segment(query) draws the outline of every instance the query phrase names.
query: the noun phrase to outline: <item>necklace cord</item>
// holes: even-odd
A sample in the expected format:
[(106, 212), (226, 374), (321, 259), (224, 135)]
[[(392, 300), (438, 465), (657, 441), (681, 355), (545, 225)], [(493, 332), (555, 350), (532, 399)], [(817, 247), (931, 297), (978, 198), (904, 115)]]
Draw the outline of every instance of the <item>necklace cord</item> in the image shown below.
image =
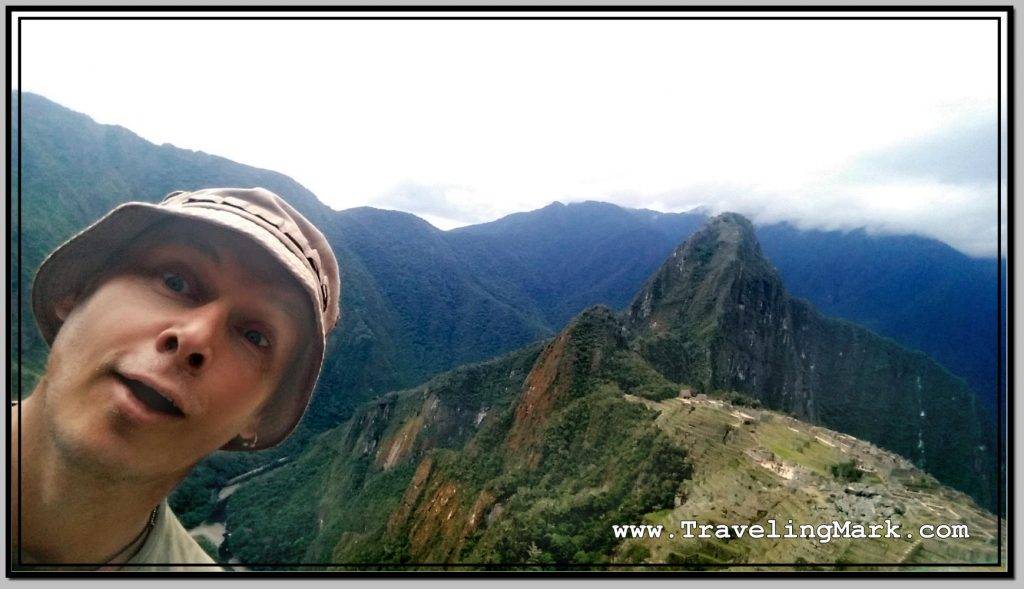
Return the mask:
[[(159, 507), (158, 505), (151, 512), (147, 522), (143, 529), (128, 543), (107, 561), (107, 565), (124, 564), (131, 561), (141, 550), (146, 543), (155, 523)], [(133, 552), (122, 562), (114, 562), (133, 546), (136, 546)]]

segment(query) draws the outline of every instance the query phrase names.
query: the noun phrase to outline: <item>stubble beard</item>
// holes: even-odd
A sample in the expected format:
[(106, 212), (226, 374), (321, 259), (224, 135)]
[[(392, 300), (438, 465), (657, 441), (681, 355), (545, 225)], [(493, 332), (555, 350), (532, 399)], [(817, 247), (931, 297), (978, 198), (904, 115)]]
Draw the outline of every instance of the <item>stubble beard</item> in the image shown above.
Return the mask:
[[(84, 394), (82, 390), (71, 390), (71, 383), (54, 382), (50, 375), (52, 366), (48, 366), (47, 371), (36, 390), (41, 398), (47, 440), (54, 453), (54, 457), (61, 468), (97, 479), (108, 484), (121, 484), (129, 482), (141, 482), (143, 477), (132, 465), (105, 455), (101, 447), (96, 447), (95, 436), (104, 436), (109, 432), (115, 435), (126, 431), (130, 425), (115, 407), (110, 406), (100, 415), (99, 423), (83, 423), (75, 420), (76, 415), (63, 415), (61, 405), (63, 400)], [(114, 379), (113, 362), (105, 362), (91, 372), (90, 377), (82, 386), (88, 387), (102, 385), (106, 379)], [(56, 370), (52, 373), (59, 374), (59, 361)]]

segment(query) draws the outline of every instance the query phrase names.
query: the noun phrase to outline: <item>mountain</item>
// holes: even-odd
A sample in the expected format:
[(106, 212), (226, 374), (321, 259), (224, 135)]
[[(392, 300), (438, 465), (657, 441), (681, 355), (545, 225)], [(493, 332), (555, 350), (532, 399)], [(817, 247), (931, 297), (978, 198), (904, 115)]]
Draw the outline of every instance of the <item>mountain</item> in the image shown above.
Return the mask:
[[(787, 222), (756, 227), (756, 235), (766, 257), (775, 266), (792, 295), (806, 299), (828, 315), (857, 322), (908, 347), (924, 351), (956, 375), (967, 380), (994, 417), (1002, 391), (997, 376), (998, 291), (996, 258), (971, 258), (935, 240), (911, 235), (872, 235), (863, 230), (847, 231), (798, 230)], [(704, 213), (660, 213), (589, 201), (564, 205), (558, 202), (535, 211), (514, 214), (496, 221), (449, 231), (451, 242), (485, 251), (489, 259), (501, 259), (500, 270), (538, 306), (552, 329), (559, 329), (580, 310), (596, 303), (620, 310), (674, 248), (708, 220)]]
[(444, 233), (411, 214), (360, 207), (335, 214), (333, 235), (373, 270), (374, 281), (396, 320), (396, 355), (401, 359), (398, 382), (407, 385), (421, 381), (425, 377), (454, 366), (483, 359), (550, 335), (551, 331), (534, 304), (509, 285), (503, 272), (493, 274), (474, 271), (482, 263), (452, 244)]
[(801, 419), (857, 436), (907, 457), (945, 483), (973, 495), (990, 508), (994, 503), (996, 426), (965, 382), (954, 377), (924, 354), (908, 350), (853, 323), (827, 318), (806, 302), (789, 296), (773, 266), (763, 257), (750, 221), (732, 213), (715, 218), (674, 252), (667, 263), (642, 288), (628, 309), (628, 325), (636, 334), (640, 354), (669, 379), (690, 384), (702, 391), (733, 390), (749, 394), (771, 408), (791, 412)]
[(589, 201), (567, 205), (557, 202), (536, 211), (513, 214), (493, 222), (461, 228), (449, 232), (449, 238), (456, 247), (475, 249), (489, 259), (502, 259), (502, 273), (514, 278), (513, 282), (541, 311), (549, 326), (559, 330), (581, 310), (600, 303), (618, 310), (626, 304), (637, 288), (660, 264), (671, 249), (703, 224), (707, 217), (699, 213), (665, 214), (652, 211), (626, 209), (612, 204)]
[[(580, 314), (552, 341), (440, 376), (419, 387), (389, 394), (361, 407), (347, 424), (323, 434), (297, 460), (238, 489), (227, 501), (228, 551), (243, 562), (408, 565), (437, 563), (474, 568), (492, 563), (514, 568), (558, 564), (645, 563), (715, 566), (765, 562), (831, 565), (865, 563), (996, 562), (1000, 527), (983, 505), (992, 504), (991, 457), (977, 451), (985, 417), (964, 385), (924, 356), (848, 323), (823, 317), (805, 302), (790, 298), (760, 250), (748, 220), (723, 214), (693, 236), (648, 281), (622, 316), (600, 305)], [(613, 526), (650, 525), (676, 531), (682, 519), (721, 524), (852, 521), (870, 524), (888, 518), (909, 529), (935, 521), (939, 513), (970, 526), (972, 538), (942, 543), (910, 538), (790, 542), (717, 537), (684, 543), (617, 537)], [(922, 445), (900, 446), (907, 434)], [(974, 496), (943, 486), (942, 480)]]
[[(625, 398), (615, 385), (595, 386), (613, 366), (628, 360), (618, 321), (605, 307), (583, 313), (542, 351), (536, 346), (484, 364), (465, 367), (411, 390), (390, 394), (361, 408), (347, 424), (326, 433), (297, 460), (237, 490), (229, 499), (227, 514), (231, 553), (244, 562), (394, 563), (409, 562), (458, 562), (601, 561), (616, 543), (607, 531), (612, 522), (636, 520), (647, 512), (672, 507), (676, 490), (689, 473), (685, 451), (652, 425), (656, 414)], [(297, 539), (290, 547), (265, 541), (279, 536)], [(295, 517), (265, 518), (267, 510)], [(661, 395), (676, 391), (663, 382)]]
[[(756, 227), (756, 234), (765, 254), (794, 296), (807, 299), (825, 314), (857, 322), (908, 347), (924, 351), (956, 375), (968, 381), (994, 416), (1001, 390), (997, 378), (997, 260), (969, 257), (936, 240), (910, 235), (870, 235), (863, 230), (845, 231), (798, 230), (787, 222)], [(455, 239), (480, 238), (489, 252), (508, 252), (509, 262), (504, 265), (545, 312), (551, 326), (557, 329), (582, 308), (598, 303), (622, 309), (647, 277), (708, 218), (699, 212), (677, 214), (627, 209), (605, 203), (585, 202), (566, 205), (555, 203), (537, 211), (514, 214), (494, 222), (467, 227), (450, 232)]]
[[(787, 288), (793, 295), (809, 300), (823, 313), (859, 323), (908, 347), (923, 351), (958, 376), (968, 381), (991, 414), (995, 415), (1000, 393), (997, 375), (998, 308), (997, 285), (999, 266), (996, 259), (968, 257), (940, 242), (915, 236), (871, 235), (862, 230), (848, 232), (799, 230), (788, 224), (777, 224), (757, 228), (757, 236), (765, 255), (776, 267)], [(1005, 259), (1002, 265), (1005, 280)]]

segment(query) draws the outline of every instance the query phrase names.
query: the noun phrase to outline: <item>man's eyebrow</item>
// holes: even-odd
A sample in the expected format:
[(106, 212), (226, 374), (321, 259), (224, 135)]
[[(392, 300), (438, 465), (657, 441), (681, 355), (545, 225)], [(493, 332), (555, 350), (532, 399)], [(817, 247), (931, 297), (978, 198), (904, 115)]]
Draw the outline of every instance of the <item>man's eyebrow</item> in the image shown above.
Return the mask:
[(198, 237), (185, 242), (184, 243), (185, 246), (201, 254), (206, 257), (217, 266), (222, 265), (222, 260), (218, 251), (211, 245)]
[(267, 300), (280, 311), (291, 318), (294, 322), (297, 329), (301, 333), (303, 326), (309, 322), (308, 314), (302, 312), (302, 308), (301, 302), (306, 296), (299, 296), (288, 291), (277, 288), (271, 288), (267, 293)]

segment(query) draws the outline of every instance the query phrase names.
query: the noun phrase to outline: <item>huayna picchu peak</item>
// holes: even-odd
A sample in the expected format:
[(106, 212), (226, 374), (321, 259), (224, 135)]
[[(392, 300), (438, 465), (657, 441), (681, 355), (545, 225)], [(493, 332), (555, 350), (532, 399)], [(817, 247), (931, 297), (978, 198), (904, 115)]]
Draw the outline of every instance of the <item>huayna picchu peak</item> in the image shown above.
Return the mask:
[(907, 457), (945, 483), (969, 493), (986, 506), (994, 509), (995, 453), (995, 426), (967, 385), (920, 352), (908, 350), (853, 323), (824, 317), (805, 301), (789, 297), (774, 267), (763, 257), (749, 220), (728, 212), (713, 219), (676, 250), (633, 299), (627, 311), (627, 322), (635, 338), (634, 346), (647, 361), (669, 379), (692, 386), (697, 391), (737, 391), (754, 397), (767, 407), (790, 413), (801, 419), (850, 434)]

